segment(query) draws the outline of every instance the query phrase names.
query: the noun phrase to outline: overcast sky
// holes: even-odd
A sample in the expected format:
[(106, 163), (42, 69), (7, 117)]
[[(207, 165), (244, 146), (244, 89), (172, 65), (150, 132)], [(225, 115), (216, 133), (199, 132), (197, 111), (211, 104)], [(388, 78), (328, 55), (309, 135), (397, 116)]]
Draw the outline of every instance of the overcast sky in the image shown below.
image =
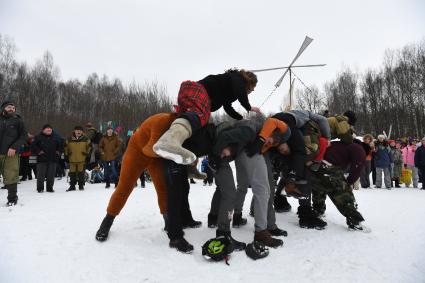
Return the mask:
[[(199, 80), (209, 74), (220, 73), (226, 69), (236, 67), (249, 69), (282, 66), (288, 65), (295, 55), (306, 35), (315, 39), (296, 63), (301, 64), (327, 63), (327, 67), (297, 70), (296, 74), (309, 85), (314, 84), (321, 88), (325, 82), (331, 80), (345, 65), (361, 72), (368, 68), (380, 67), (386, 48), (399, 48), (425, 39), (425, 0), (362, 0), (350, 1), (336, 0), (304, 1), (198, 0), (185, 1), (137, 0), (92, 0), (0, 0), (0, 33), (12, 37), (18, 48), (18, 58), (32, 64), (47, 50), (52, 53), (55, 63), (61, 69), (61, 79), (79, 78), (83, 79), (93, 72), (119, 78), (126, 82), (136, 81), (142, 83), (155, 80), (166, 86), (170, 96), (176, 97), (180, 83), (184, 80)], [(259, 105), (272, 89), (283, 71), (275, 71), (258, 74), (259, 82), (250, 99), (253, 105)], [(287, 78), (275, 95), (263, 106), (266, 112), (278, 111), (283, 95), (287, 95), (289, 82)]]

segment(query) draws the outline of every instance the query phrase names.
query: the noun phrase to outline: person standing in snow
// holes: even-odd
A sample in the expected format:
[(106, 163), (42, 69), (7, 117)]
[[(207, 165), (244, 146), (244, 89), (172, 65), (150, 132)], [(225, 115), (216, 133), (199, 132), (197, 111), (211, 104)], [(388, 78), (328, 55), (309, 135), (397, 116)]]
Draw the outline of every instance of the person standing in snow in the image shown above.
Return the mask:
[(209, 166), (208, 161), (208, 157), (206, 157), (202, 160), (201, 167), (201, 172), (206, 174), (207, 175), (207, 179), (206, 177), (203, 182), (204, 186), (206, 186), (208, 182), (209, 187), (210, 186), (211, 186), (213, 182), (214, 177), (210, 167)]
[(391, 174), (392, 180), (393, 181), (395, 182), (395, 186), (396, 188), (400, 188), (400, 180), (402, 173), (403, 162), (403, 158), (402, 153), (400, 147), (400, 143), (393, 140), (390, 141), (390, 146), (392, 158), (393, 161)]
[(416, 188), (418, 187), (419, 176), (418, 175), (418, 169), (415, 165), (414, 156), (415, 156), (416, 148), (417, 147), (415, 142), (410, 140), (409, 145), (408, 145), (402, 150), (404, 166), (405, 169), (408, 169), (412, 171), (413, 187)]
[(159, 156), (163, 158), (175, 161), (176, 163), (188, 165), (194, 163), (196, 159), (196, 155), (182, 147), (183, 142), (188, 138), (198, 129), (206, 125), (210, 117), (211, 113), (223, 107), (227, 114), (238, 121), (244, 118), (231, 106), (234, 101), (238, 100), (247, 111), (261, 112), (259, 108), (251, 106), (248, 99), (248, 95), (253, 91), (257, 83), (257, 78), (255, 74), (249, 71), (235, 69), (231, 69), (222, 74), (208, 76), (198, 82), (186, 81), (181, 84), (178, 96), (178, 105), (175, 109), (179, 116), (173, 123), (167, 132), (163, 134), (154, 146), (153, 151)]
[(361, 187), (364, 188), (370, 188), (370, 180), (371, 166), (371, 162), (373, 155), (373, 148), (372, 150), (373, 142), (373, 136), (369, 134), (367, 134), (363, 136), (363, 141), (361, 144), (366, 154), (366, 157), (364, 165), (361, 173), (360, 178)]
[(28, 134), (28, 138), (26, 142), (21, 148), (20, 164), (22, 176), (21, 181), (32, 180), (31, 168), (29, 163), (29, 159), (31, 155), (31, 152), (30, 147), (34, 137), (29, 133)]
[(3, 177), (3, 183), (8, 192), (7, 201), (7, 205), (10, 206), (16, 205), (18, 201), (17, 188), (17, 184), (19, 181), (19, 156), (18, 151), (25, 142), (27, 138), (27, 132), (21, 117), (16, 112), (16, 108), (14, 103), (10, 101), (6, 101), (1, 104), (0, 123), (0, 173)]
[(425, 183), (425, 137), (423, 137), (421, 141), (421, 146), (416, 150), (414, 159), (415, 161), (415, 167), (418, 168), (419, 172), (420, 172), (419, 177), (420, 175), (420, 181), (422, 184), (421, 190), (425, 190), (424, 181)]
[(117, 164), (116, 160), (121, 149), (121, 141), (118, 136), (111, 127), (108, 127), (105, 134), (100, 141), (99, 146), (99, 150), (101, 154), (101, 158), (103, 163), (104, 173), (104, 177), (106, 184), (105, 188), (109, 188), (111, 182), (116, 184), (118, 179)]
[(37, 156), (37, 191), (41, 194), (44, 190), (44, 183), (46, 180), (46, 192), (54, 192), (53, 188), (55, 175), (56, 173), (56, 168), (58, 160), (62, 151), (62, 145), (61, 140), (53, 135), (53, 127), (47, 124), (42, 127), (40, 134), (35, 137), (33, 142), (31, 145), (31, 150), (33, 154)]
[(375, 144), (375, 156), (376, 178), (376, 188), (381, 188), (382, 182), (382, 174), (384, 174), (384, 181), (386, 189), (391, 189), (391, 174), (390, 172), (391, 168), (392, 158), (389, 146), (385, 136), (383, 135), (378, 135), (378, 139)]
[(75, 126), (72, 136), (67, 139), (66, 144), (65, 150), (65, 154), (68, 158), (69, 164), (69, 168), (70, 186), (67, 192), (76, 190), (77, 179), (78, 180), (79, 190), (84, 190), (85, 180), (85, 175), (86, 157), (90, 154), (91, 146), (91, 142), (84, 134), (82, 126)]

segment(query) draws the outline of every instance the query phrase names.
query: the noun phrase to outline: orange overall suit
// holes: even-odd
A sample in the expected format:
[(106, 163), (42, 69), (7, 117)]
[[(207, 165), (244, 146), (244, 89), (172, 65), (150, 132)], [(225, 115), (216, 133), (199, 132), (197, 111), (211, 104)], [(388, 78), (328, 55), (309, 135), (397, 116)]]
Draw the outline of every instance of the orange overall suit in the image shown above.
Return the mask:
[(122, 161), (119, 182), (110, 199), (107, 209), (107, 213), (114, 216), (118, 215), (124, 206), (136, 183), (142, 172), (146, 169), (150, 175), (157, 193), (158, 204), (160, 209), (160, 213), (163, 214), (167, 212), (167, 193), (165, 179), (160, 158), (152, 151), (152, 147), (166, 130), (170, 127), (171, 123), (176, 119), (177, 114), (173, 113), (160, 113), (152, 116), (145, 120), (130, 139)]

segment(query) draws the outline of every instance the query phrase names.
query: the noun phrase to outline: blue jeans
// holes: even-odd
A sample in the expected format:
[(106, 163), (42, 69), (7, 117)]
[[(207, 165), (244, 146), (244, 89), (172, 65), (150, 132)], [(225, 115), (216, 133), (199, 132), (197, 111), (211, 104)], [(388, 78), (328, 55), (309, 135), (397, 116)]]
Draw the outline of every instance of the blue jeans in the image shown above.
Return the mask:
[(116, 182), (118, 177), (117, 169), (115, 160), (111, 160), (113, 161), (105, 161), (103, 162), (104, 170), (104, 178), (106, 183)]

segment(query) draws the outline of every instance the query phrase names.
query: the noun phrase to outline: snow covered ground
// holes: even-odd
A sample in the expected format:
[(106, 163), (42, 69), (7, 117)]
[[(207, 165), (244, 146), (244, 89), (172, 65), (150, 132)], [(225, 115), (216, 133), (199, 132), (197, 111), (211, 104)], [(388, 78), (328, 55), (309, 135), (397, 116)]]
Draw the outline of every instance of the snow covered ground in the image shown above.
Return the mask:
[[(215, 230), (205, 227), (210, 200), (215, 187), (203, 187), (200, 183), (193, 185), (190, 196), (191, 206), (195, 218), (204, 222), (202, 228), (186, 230), (186, 239), (196, 247), (192, 255), (182, 254), (168, 247), (168, 239), (162, 230), (163, 222), (158, 210), (152, 184), (148, 183), (146, 189), (137, 188), (113, 226), (108, 241), (100, 243), (93, 238), (105, 213), (106, 206), (113, 189), (105, 190), (102, 184), (88, 185), (85, 191), (65, 192), (67, 185), (64, 179), (55, 183), (56, 192), (52, 194), (35, 192), (35, 180), (19, 184), (19, 205), (12, 208), (0, 207), (0, 282), (204, 282), (413, 282), (425, 282), (425, 192), (416, 189), (362, 190), (355, 192), (361, 212), (372, 230), (370, 234), (347, 231), (344, 218), (337, 212), (332, 203), (328, 202), (327, 216), (328, 228), (322, 231), (302, 229), (298, 227), (295, 213), (296, 201), (291, 198), (292, 212), (277, 215), (278, 226), (289, 231), (289, 236), (284, 239), (284, 247), (272, 250), (267, 258), (257, 261), (250, 260), (243, 251), (233, 253), (228, 267), (224, 262), (210, 263), (201, 256), (201, 247), (204, 242), (215, 235)], [(249, 243), (253, 237), (253, 219), (248, 216), (248, 226), (232, 231), (235, 238)], [(3, 204), (6, 198), (6, 191), (0, 190), (0, 199)]]

